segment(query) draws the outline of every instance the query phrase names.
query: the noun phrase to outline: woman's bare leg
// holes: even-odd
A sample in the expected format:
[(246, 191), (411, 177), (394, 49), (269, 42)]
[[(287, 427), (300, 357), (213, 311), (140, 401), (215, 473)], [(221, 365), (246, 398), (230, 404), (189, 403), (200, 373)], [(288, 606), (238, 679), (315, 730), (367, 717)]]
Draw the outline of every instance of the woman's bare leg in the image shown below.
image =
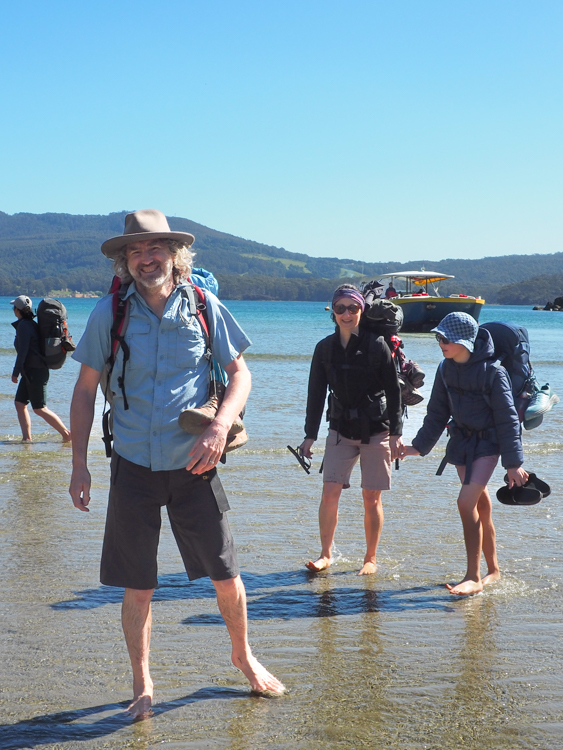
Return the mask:
[(319, 522), (321, 542), (321, 556), (315, 561), (309, 561), (305, 566), (310, 570), (314, 572), (318, 572), (329, 567), (332, 561), (331, 552), (338, 520), (338, 505), (343, 485), (331, 482), (325, 482), (323, 485), (322, 497), (319, 509)]
[(359, 575), (367, 575), (375, 573), (377, 569), (376, 556), (377, 549), (381, 534), (384, 518), (381, 497), (381, 491), (362, 489), (364, 504), (364, 523), (366, 538), (366, 553), (363, 566), (359, 572)]

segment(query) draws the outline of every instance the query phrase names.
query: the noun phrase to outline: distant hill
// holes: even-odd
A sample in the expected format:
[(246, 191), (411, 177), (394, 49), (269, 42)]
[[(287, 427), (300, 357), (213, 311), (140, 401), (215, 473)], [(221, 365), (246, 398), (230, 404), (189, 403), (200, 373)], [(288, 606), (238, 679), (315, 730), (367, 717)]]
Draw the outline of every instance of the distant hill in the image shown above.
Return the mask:
[[(552, 281), (563, 272), (563, 253), (544, 255), (514, 255), (473, 260), (446, 259), (436, 262), (422, 259), (399, 263), (395, 261), (368, 263), (351, 259), (318, 258), (259, 243), (214, 230), (181, 217), (168, 217), (172, 229), (191, 232), (195, 237), (196, 264), (207, 268), (219, 278), (222, 298), (269, 299), (328, 299), (338, 279), (359, 280), (394, 271), (427, 269), (455, 275), (457, 279), (443, 283), (441, 289), (445, 294), (461, 292), (480, 295), (490, 302), (502, 299), (511, 303), (524, 302), (520, 289), (514, 286), (524, 281), (529, 293), (524, 304), (544, 304), (546, 299), (563, 294), (563, 288), (544, 294), (544, 281), (531, 283), (538, 274)], [(10, 295), (23, 292), (39, 297), (54, 289), (69, 289), (77, 292), (106, 291), (112, 276), (111, 263), (100, 253), (100, 245), (105, 239), (123, 233), (124, 211), (107, 215), (36, 214), (22, 213), (11, 215), (0, 212), (0, 295)], [(531, 293), (539, 295), (529, 302)]]
[(552, 302), (557, 297), (563, 296), (563, 273), (557, 273), (549, 275), (542, 275), (533, 277), (529, 279), (505, 286), (498, 291), (497, 300), (499, 304), (515, 304), (538, 305), (544, 306), (548, 301)]

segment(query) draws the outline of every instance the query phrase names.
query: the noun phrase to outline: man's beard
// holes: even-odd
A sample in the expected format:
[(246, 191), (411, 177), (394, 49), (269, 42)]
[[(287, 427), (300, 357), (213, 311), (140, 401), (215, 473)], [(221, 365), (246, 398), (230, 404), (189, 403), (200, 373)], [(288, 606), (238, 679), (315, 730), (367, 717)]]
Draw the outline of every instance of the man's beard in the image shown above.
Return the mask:
[(129, 269), (131, 275), (136, 283), (148, 289), (155, 289), (166, 285), (169, 280), (173, 280), (173, 265), (171, 260), (170, 263), (166, 263), (163, 267), (161, 263), (156, 275), (148, 276), (137, 270), (133, 271)]

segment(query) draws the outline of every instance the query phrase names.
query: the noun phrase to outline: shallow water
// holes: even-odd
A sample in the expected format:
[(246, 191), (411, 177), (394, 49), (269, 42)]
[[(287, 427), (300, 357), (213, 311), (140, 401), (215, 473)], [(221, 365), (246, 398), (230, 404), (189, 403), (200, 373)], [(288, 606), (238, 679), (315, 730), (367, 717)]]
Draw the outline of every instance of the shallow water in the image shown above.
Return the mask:
[[(561, 555), (563, 520), (560, 504), (563, 406), (556, 406), (539, 429), (524, 434), (526, 465), (552, 485), (552, 495), (529, 509), (494, 505), (503, 580), (476, 597), (460, 600), (448, 594), (442, 583), (459, 579), (465, 570), (462, 531), (455, 505), (457, 479), (451, 466), (440, 479), (433, 474), (443, 454), (444, 442), (426, 459), (410, 459), (393, 473), (393, 490), (384, 496), (385, 522), (376, 577), (357, 577), (364, 551), (358, 475), (343, 496), (336, 545), (336, 564), (325, 574), (311, 577), (302, 564), (319, 550), (316, 513), (321, 486), (321, 440), (308, 477), (284, 447), (301, 442), (309, 358), (316, 341), (331, 331), (327, 315), (317, 303), (229, 303), (255, 343), (247, 356), (255, 384), (245, 420), (252, 438), (246, 448), (231, 456), (221, 474), (233, 507), (230, 516), (248, 595), (250, 639), (256, 654), (290, 688), (289, 696), (275, 701), (250, 697), (243, 677), (229, 663), (229, 640), (208, 581), (188, 583), (168, 525), (164, 527), (160, 555), (160, 587), (155, 594), (152, 663), (156, 705), (154, 718), (134, 726), (122, 713), (130, 694), (129, 664), (120, 629), (120, 591), (98, 585), (98, 568), (109, 475), (97, 419), (90, 457), (94, 488), (90, 514), (76, 512), (67, 494), (71, 450), (32, 416), (36, 443), (21, 446), (13, 404), (10, 313), (0, 299), (0, 465), (0, 563), (3, 574), (0, 640), (2, 662), (0, 748), (229, 748), (315, 748), (479, 749), (560, 748), (563, 729), (561, 626), (563, 570)], [(562, 316), (516, 308), (484, 308), (483, 319), (515, 320), (529, 327), (536, 374), (563, 395)], [(406, 350), (427, 372), (427, 395), (440, 354), (431, 335), (405, 335)], [(65, 419), (77, 367), (72, 361), (51, 376), (49, 405)], [(78, 339), (92, 304), (88, 300), (69, 301), (71, 331)], [(411, 408), (405, 432), (408, 438), (417, 431), (425, 404)], [(501, 486), (503, 470), (498, 469), (490, 486)]]

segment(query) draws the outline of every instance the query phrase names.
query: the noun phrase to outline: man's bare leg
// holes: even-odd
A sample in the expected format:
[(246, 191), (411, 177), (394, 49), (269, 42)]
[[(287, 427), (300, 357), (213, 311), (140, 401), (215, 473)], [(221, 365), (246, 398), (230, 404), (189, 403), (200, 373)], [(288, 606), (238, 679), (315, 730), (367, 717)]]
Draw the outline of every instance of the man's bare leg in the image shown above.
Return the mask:
[(462, 485), (458, 500), (458, 507), (462, 522), (467, 556), (467, 571), (463, 580), (457, 584), (453, 585), (445, 584), (450, 593), (458, 595), (469, 595), (481, 592), (483, 587), (480, 575), (480, 560), (482, 548), (482, 528), (477, 508), (478, 501), (484, 489), (481, 485), (472, 482), (468, 485)]
[(319, 509), (319, 522), (321, 542), (321, 556), (315, 561), (309, 561), (305, 566), (313, 572), (318, 572), (327, 568), (332, 564), (332, 547), (338, 520), (338, 505), (343, 485), (326, 481), (323, 485), (323, 489), (321, 501)]
[(22, 402), (14, 401), (18, 419), (22, 433), (22, 440), (25, 442), (31, 442), (31, 422), (28, 410), (27, 405)]
[(482, 578), (483, 586), (496, 582), (501, 578), (496, 549), (496, 533), (492, 518), (492, 502), (487, 487), (485, 487), (479, 499), (477, 507), (482, 528), (482, 540), (483, 552), (487, 566), (487, 575)]
[(212, 581), (216, 591), (219, 609), (225, 621), (232, 642), (232, 662), (234, 666), (241, 670), (250, 683), (252, 691), (263, 695), (278, 696), (285, 692), (285, 688), (279, 680), (262, 666), (252, 654), (247, 636), (247, 620), (246, 597), (245, 588), (239, 575), (234, 578), (221, 581)]
[(366, 538), (366, 554), (364, 560), (364, 564), (358, 575), (367, 575), (374, 574), (377, 570), (376, 555), (377, 549), (381, 534), (384, 518), (383, 510), (381, 500), (381, 491), (362, 489), (365, 513), (364, 518), (364, 523)]
[(151, 601), (154, 590), (139, 590), (126, 588), (122, 608), (122, 625), (129, 654), (133, 673), (133, 700), (126, 710), (135, 719), (143, 719), (151, 715), (151, 710), (153, 691), (153, 685), (149, 671), (149, 657), (151, 630), (152, 624)]
[(56, 414), (46, 407), (41, 407), (43, 408), (34, 409), (34, 413), (42, 418), (62, 436), (64, 442), (69, 442), (71, 439), (71, 434), (70, 432), (61, 420)]

